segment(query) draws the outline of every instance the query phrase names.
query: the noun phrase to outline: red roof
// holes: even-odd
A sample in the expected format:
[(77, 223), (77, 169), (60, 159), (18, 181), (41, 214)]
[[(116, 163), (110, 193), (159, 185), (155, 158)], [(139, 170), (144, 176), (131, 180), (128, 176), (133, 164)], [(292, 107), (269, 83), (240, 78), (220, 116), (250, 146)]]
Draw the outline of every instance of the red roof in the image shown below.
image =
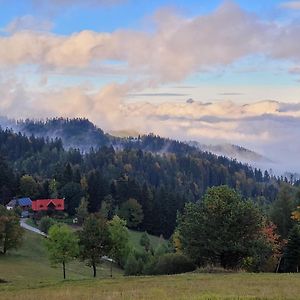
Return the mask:
[(50, 209), (52, 209), (58, 211), (63, 211), (64, 209), (64, 199), (40, 199), (32, 201), (32, 207), (33, 211), (46, 211)]

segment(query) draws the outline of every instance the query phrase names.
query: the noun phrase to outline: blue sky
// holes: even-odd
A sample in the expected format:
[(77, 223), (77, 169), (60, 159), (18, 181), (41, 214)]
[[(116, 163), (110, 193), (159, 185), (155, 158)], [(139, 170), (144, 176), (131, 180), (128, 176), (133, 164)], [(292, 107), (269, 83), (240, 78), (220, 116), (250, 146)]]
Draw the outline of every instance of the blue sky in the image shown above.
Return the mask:
[[(68, 34), (78, 31), (88, 29), (98, 31), (112, 31), (121, 28), (130, 28), (137, 29), (141, 24), (146, 16), (149, 16), (162, 7), (172, 7), (180, 11), (188, 16), (193, 16), (208, 13), (212, 11), (225, 1), (219, 0), (184, 0), (128, 0), (115, 5), (104, 6), (98, 5), (84, 5), (84, 4), (60, 7), (54, 10), (42, 9), (33, 4), (31, 0), (1, 0), (0, 21), (0, 26), (5, 27), (12, 19), (26, 15), (32, 15), (36, 17), (45, 17), (51, 19), (55, 25), (53, 31), (60, 34)], [(250, 12), (253, 12), (265, 18), (273, 18), (288, 19), (292, 12), (280, 9), (281, 0), (240, 0), (234, 2), (239, 4), (242, 8)]]

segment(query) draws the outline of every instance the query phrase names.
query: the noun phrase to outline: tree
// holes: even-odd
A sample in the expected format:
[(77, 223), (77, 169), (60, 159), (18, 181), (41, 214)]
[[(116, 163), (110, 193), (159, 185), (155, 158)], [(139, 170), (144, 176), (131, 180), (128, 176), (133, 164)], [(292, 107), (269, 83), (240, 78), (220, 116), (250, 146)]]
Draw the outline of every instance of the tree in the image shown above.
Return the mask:
[(88, 187), (87, 186), (88, 200), (88, 208), (89, 212), (93, 213), (98, 212), (101, 207), (101, 203), (108, 191), (109, 188), (108, 183), (105, 179), (101, 174), (101, 173), (97, 171), (94, 171), (89, 174), (87, 181)]
[(3, 205), (7, 203), (11, 197), (14, 189), (16, 185), (15, 182), (15, 176), (11, 168), (8, 164), (6, 160), (3, 158), (1, 154), (0, 155), (0, 171), (1, 169), (0, 176), (0, 205), (3, 204)]
[(114, 216), (112, 220), (108, 222), (108, 229), (110, 237), (111, 244), (110, 255), (120, 266), (124, 266), (127, 256), (129, 252), (129, 234), (128, 230), (126, 226), (126, 221), (121, 219), (118, 216)]
[(110, 193), (109, 195), (105, 196), (101, 204), (101, 213), (106, 219), (111, 220), (115, 213), (115, 201), (111, 195)]
[(47, 234), (48, 234), (48, 232), (51, 226), (53, 226), (55, 222), (54, 219), (53, 219), (48, 216), (43, 216), (45, 217), (42, 217), (40, 221), (39, 228), (41, 231)]
[(262, 228), (261, 233), (258, 238), (254, 240), (249, 250), (249, 256), (243, 260), (243, 267), (247, 270), (253, 272), (273, 272), (279, 267), (280, 261), (282, 254), (283, 243), (280, 239), (280, 236), (276, 232), (276, 226), (272, 223), (266, 220), (265, 220)]
[(49, 233), (48, 237), (46, 241), (46, 246), (48, 250), (51, 263), (56, 264), (62, 264), (63, 274), (63, 278), (66, 279), (65, 265), (72, 260), (75, 259), (78, 254), (79, 250), (78, 243), (78, 239), (76, 235), (65, 225), (59, 225), (55, 224), (49, 229)]
[(76, 211), (75, 209), (79, 206), (82, 195), (81, 185), (79, 183), (69, 182), (68, 183), (64, 185), (60, 192), (61, 196), (65, 198), (66, 211), (67, 211), (69, 215), (74, 215)]
[(140, 245), (144, 247), (145, 251), (148, 252), (150, 250), (151, 246), (151, 242), (148, 234), (146, 233), (148, 232), (144, 232), (141, 237), (140, 240)]
[(299, 222), (300, 222), (300, 206), (298, 206), (295, 211), (292, 212), (292, 214), (291, 218), (296, 221)]
[(24, 232), (19, 223), (19, 217), (16, 215), (11, 211), (7, 211), (5, 207), (1, 205), (0, 206), (0, 247), (2, 250), (2, 254), (6, 254), (7, 250), (12, 249), (16, 249), (21, 245)]
[(199, 265), (203, 265), (209, 263), (220, 265), (225, 268), (232, 268), (236, 267), (241, 263), (242, 259), (248, 255), (251, 245), (260, 235), (262, 224), (262, 217), (259, 211), (251, 202), (242, 200), (240, 195), (235, 191), (226, 186), (221, 186), (208, 189), (204, 197), (203, 201), (195, 204), (191, 203), (186, 204), (183, 214), (179, 216), (178, 223), (179, 221), (178, 230), (184, 252)]
[(287, 272), (288, 271), (295, 272), (299, 272), (300, 262), (300, 225), (295, 225), (291, 231), (289, 236), (284, 258), (285, 258), (285, 263)]
[(133, 275), (138, 275), (141, 271), (140, 266), (139, 268), (139, 263), (134, 254), (135, 253), (130, 252), (127, 258), (127, 260), (124, 268), (125, 274), (126, 275), (128, 276)]
[(97, 271), (96, 266), (101, 262), (101, 258), (109, 254), (110, 249), (111, 245), (107, 222), (102, 216), (97, 216), (92, 213), (85, 221), (82, 229), (79, 233), (80, 256), (82, 260), (86, 260), (93, 269), (93, 276), (96, 277), (96, 273)]
[(78, 225), (82, 225), (87, 217), (88, 217), (88, 203), (84, 197), (82, 198), (81, 199), (80, 204), (76, 210), (76, 215), (78, 219)]
[(279, 193), (278, 197), (274, 203), (271, 210), (271, 218), (273, 222), (277, 227), (279, 233), (283, 238), (287, 238), (290, 231), (295, 223), (295, 221), (291, 218), (293, 211), (297, 208), (297, 203), (295, 203), (295, 196), (293, 188), (287, 184), (282, 184)]
[(52, 198), (57, 198), (58, 196), (57, 185), (57, 181), (54, 179), (52, 179), (49, 184), (49, 190), (51, 199)]
[(22, 196), (33, 197), (36, 195), (38, 186), (35, 180), (32, 176), (29, 175), (25, 175), (21, 177), (20, 182), (20, 191), (22, 195)]
[(122, 204), (119, 213), (118, 211), (118, 215), (126, 221), (129, 228), (135, 228), (142, 222), (143, 218), (143, 211), (141, 206), (137, 201), (136, 199), (130, 198), (129, 200)]

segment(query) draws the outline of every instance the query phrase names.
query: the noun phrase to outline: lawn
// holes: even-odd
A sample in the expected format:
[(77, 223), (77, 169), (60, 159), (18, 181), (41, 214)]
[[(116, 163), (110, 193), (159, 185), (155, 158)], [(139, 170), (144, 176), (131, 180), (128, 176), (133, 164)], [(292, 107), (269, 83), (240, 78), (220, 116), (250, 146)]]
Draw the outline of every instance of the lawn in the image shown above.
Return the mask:
[(209, 299), (213, 300), (222, 299), (237, 299), (241, 300), (248, 299), (299, 299), (300, 291), (300, 275), (284, 274), (244, 274), (191, 274), (167, 276), (141, 277), (120, 277), (113, 279), (103, 279), (59, 282), (46, 286), (21, 289), (17, 287), (10, 289), (0, 291), (0, 299), (13, 300), (17, 299), (26, 300), (51, 299), (64, 300), (83, 299), (107, 299), (138, 300), (145, 299), (152, 300), (179, 299), (194, 300)]
[[(44, 240), (45, 238), (37, 234), (26, 231), (25, 230), (24, 241), (20, 249), (8, 252), (6, 256), (0, 255), (0, 279), (10, 282), (7, 284), (0, 284), (0, 289), (18, 286), (19, 287), (28, 287), (35, 286), (39, 284), (47, 284), (52, 282), (56, 282), (62, 278), (61, 266), (57, 266), (56, 268), (51, 267), (49, 262), (44, 244)], [(80, 262), (76, 261), (71, 263), (67, 264), (67, 278), (74, 280), (91, 278), (92, 272), (91, 268)], [(106, 263), (98, 267), (98, 273), (99, 277), (110, 277), (110, 266)], [(113, 267), (113, 273), (115, 276), (122, 274), (121, 270)]]
[[(198, 300), (237, 299), (241, 300), (248, 299), (300, 299), (300, 274), (250, 274), (244, 273), (210, 274), (191, 273), (171, 276), (123, 277), (121, 270), (114, 268), (113, 273), (114, 278), (110, 279), (110, 267), (106, 264), (99, 266), (98, 273), (99, 277), (93, 280), (90, 268), (79, 262), (75, 262), (67, 265), (67, 280), (63, 281), (60, 267), (51, 269), (43, 243), (45, 238), (33, 233), (26, 232), (23, 245), (19, 250), (10, 252), (7, 256), (0, 256), (0, 278), (8, 282), (0, 284), (0, 300), (29, 300), (48, 299), (69, 300), (78, 299), (86, 300), (107, 299), (138, 300), (142, 299), (153, 300), (177, 299)], [(130, 231), (131, 240), (138, 248), (141, 233)], [(150, 237), (154, 247), (164, 241), (158, 238)]]

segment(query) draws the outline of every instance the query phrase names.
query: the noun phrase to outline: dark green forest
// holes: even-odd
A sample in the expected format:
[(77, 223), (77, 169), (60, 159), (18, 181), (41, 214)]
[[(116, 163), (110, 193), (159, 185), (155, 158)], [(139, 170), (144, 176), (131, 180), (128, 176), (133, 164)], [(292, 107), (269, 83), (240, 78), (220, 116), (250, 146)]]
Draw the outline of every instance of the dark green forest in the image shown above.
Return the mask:
[[(198, 150), (181, 142), (163, 138), (152, 134), (138, 137), (122, 139), (106, 135), (85, 119), (53, 119), (45, 122), (39, 121), (20, 121), (30, 134), (17, 133), (10, 129), (1, 129), (0, 134), (0, 163), (2, 172), (0, 176), (0, 193), (1, 203), (5, 204), (13, 197), (28, 196), (33, 199), (57, 196), (66, 198), (66, 211), (73, 216), (83, 197), (88, 201), (88, 208), (90, 212), (96, 212), (105, 206), (109, 216), (113, 216), (130, 199), (135, 199), (142, 209), (143, 218), (141, 224), (135, 225), (135, 229), (144, 230), (153, 234), (169, 237), (173, 232), (176, 225), (177, 211), (181, 212), (186, 202), (194, 202), (201, 199), (208, 187), (226, 185), (235, 189), (245, 198), (250, 198), (253, 202), (258, 203), (263, 210), (268, 210), (270, 206), (276, 199), (281, 186), (286, 180), (272, 176), (266, 171), (262, 171), (229, 159)], [(90, 141), (89, 152), (78, 148), (64, 147), (63, 140), (73, 140), (73, 144), (80, 144), (82, 136)], [(63, 132), (63, 137), (48, 137), (47, 132)], [(26, 175), (31, 176), (31, 188), (30, 182), (26, 184)], [(83, 138), (82, 145), (87, 141)], [(36, 137), (33, 133), (40, 136)]]

